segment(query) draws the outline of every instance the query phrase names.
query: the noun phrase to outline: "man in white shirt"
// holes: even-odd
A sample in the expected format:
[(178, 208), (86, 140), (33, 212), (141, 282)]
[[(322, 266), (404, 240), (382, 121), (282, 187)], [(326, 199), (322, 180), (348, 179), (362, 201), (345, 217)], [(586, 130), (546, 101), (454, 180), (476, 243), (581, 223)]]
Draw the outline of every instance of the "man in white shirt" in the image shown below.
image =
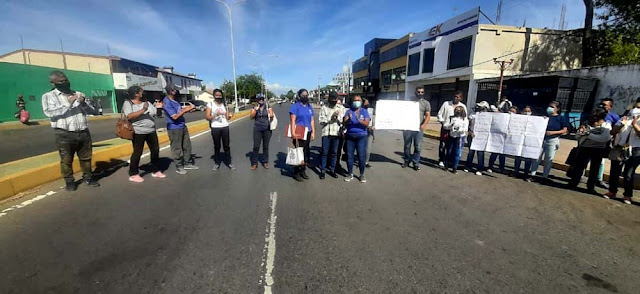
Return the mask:
[(51, 119), (51, 125), (54, 130), (56, 145), (58, 149), (61, 160), (61, 172), (66, 184), (65, 189), (69, 191), (75, 191), (77, 188), (73, 174), (72, 163), (73, 165), (74, 154), (77, 154), (83, 174), (83, 180), (88, 186), (95, 187), (101, 186), (92, 176), (91, 164), (92, 154), (92, 141), (88, 126), (87, 114), (97, 114), (96, 110), (91, 106), (85, 102), (85, 96), (83, 93), (71, 90), (71, 85), (68, 79), (64, 73), (58, 70), (53, 70), (49, 76), (49, 80), (55, 89), (42, 95), (42, 105), (44, 114)]
[(462, 106), (467, 113), (466, 105), (462, 103), (463, 97), (463, 91), (455, 91), (453, 100), (444, 102), (439, 111), (437, 117), (438, 121), (442, 124), (441, 129), (440, 141), (439, 146), (439, 166), (443, 168), (445, 167), (444, 162), (446, 158), (446, 146), (445, 148), (446, 141), (449, 137), (450, 130), (444, 127), (444, 123), (451, 117), (454, 115), (454, 109), (458, 106)]

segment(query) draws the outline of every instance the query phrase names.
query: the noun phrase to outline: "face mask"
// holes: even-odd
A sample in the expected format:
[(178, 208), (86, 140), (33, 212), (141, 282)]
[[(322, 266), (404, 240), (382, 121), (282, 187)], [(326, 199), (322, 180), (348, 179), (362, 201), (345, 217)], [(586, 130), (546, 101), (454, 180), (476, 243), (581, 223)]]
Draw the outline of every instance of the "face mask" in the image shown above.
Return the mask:
[(352, 106), (356, 109), (361, 107), (362, 103), (361, 101), (354, 101)]
[(555, 108), (550, 106), (551, 107), (546, 108), (548, 109), (546, 110), (548, 115), (553, 115), (555, 111)]
[(531, 112), (525, 112), (522, 114), (526, 115), (530, 115), (533, 113)]
[(333, 107), (334, 106), (337, 104), (337, 101), (329, 101), (329, 105)]
[(263, 100), (258, 100), (258, 102), (261, 106), (262, 105), (266, 102)]
[(423, 99), (424, 98), (424, 94), (418, 94), (416, 95), (416, 99), (420, 100), (418, 99)]
[(223, 103), (223, 99), (221, 98), (217, 98), (215, 99), (216, 103)]
[(304, 103), (302, 104), (307, 104), (309, 100), (308, 96), (301, 96), (300, 98), (300, 102)]
[(66, 82), (64, 83), (54, 84), (56, 89), (57, 89), (62, 92), (66, 94), (68, 94), (71, 92), (70, 83), (71, 82)]

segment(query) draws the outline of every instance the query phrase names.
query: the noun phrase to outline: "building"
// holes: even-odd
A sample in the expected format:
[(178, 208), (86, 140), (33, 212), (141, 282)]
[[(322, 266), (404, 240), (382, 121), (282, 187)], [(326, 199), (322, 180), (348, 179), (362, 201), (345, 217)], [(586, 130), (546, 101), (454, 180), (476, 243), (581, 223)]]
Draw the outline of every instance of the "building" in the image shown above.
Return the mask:
[(97, 107), (101, 107), (104, 113), (112, 113), (116, 108), (113, 80), (111, 76), (111, 57), (103, 56), (30, 49), (21, 49), (0, 56), (0, 102), (0, 121), (14, 121), (13, 115), (16, 110), (15, 101), (17, 95), (23, 95), (32, 119), (41, 119), (46, 118), (42, 111), (41, 98), (45, 92), (50, 91), (52, 87), (48, 79), (49, 73), (54, 70), (63, 70), (72, 83), (74, 89), (83, 92), (87, 97), (87, 101)]
[(354, 62), (352, 68), (354, 85), (352, 94), (359, 94), (374, 101), (378, 92), (380, 92), (380, 60), (380, 49), (384, 46), (396, 40), (394, 39), (386, 39), (376, 38), (371, 40), (364, 45), (364, 56)]
[(163, 98), (164, 94), (164, 90), (157, 67), (128, 59), (112, 56), (111, 65), (115, 91), (116, 101), (119, 111), (125, 101), (128, 97), (127, 89), (132, 86), (140, 86), (144, 91), (144, 97), (149, 101), (154, 101)]
[(410, 34), (408, 34), (380, 48), (380, 55), (379, 59), (380, 65), (380, 91), (376, 99), (388, 99), (397, 100), (404, 99), (405, 95), (406, 63), (407, 65), (407, 53)]
[(174, 71), (174, 68), (170, 66), (166, 66), (158, 69), (159, 73), (158, 78), (161, 79), (161, 83), (164, 87), (168, 84), (172, 84), (180, 88), (179, 89), (180, 99), (187, 101), (191, 100), (195, 100), (196, 96), (202, 91), (202, 80), (198, 79), (196, 75), (192, 73), (185, 75)]
[(580, 66), (581, 58), (580, 35), (572, 31), (565, 31), (485, 24), (479, 24), (479, 7), (478, 7), (410, 37), (407, 62), (407, 73), (405, 98), (409, 98), (417, 86), (424, 86), (426, 94), (433, 106), (432, 111), (437, 112), (440, 105), (446, 100), (450, 100), (456, 90), (462, 90), (466, 95), (465, 100), (470, 107), (476, 104), (477, 79), (500, 77), (500, 68), (493, 60), (513, 61), (505, 70), (505, 75), (576, 68)]
[(196, 100), (202, 101), (206, 103), (210, 103), (213, 102), (214, 98), (213, 94), (213, 90), (207, 90), (202, 92), (197, 96)]

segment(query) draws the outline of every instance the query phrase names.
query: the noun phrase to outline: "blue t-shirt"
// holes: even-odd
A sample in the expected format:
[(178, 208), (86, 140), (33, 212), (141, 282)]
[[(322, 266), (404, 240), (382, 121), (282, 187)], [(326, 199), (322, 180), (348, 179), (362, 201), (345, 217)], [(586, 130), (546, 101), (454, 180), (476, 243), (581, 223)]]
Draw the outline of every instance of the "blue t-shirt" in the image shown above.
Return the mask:
[(180, 112), (182, 108), (180, 103), (169, 98), (165, 97), (163, 101), (163, 109), (166, 115), (167, 127), (168, 130), (177, 129), (183, 129), (186, 125), (184, 115), (175, 120), (171, 117)]
[(359, 113), (357, 118), (356, 115), (356, 111), (351, 109), (346, 112), (345, 116), (350, 118), (346, 125), (347, 130), (347, 134), (362, 134), (367, 135), (367, 127), (361, 124), (357, 119), (363, 120), (371, 118), (367, 110), (361, 107)]
[(314, 116), (314, 111), (312, 106), (308, 104), (305, 107), (301, 102), (297, 102), (291, 106), (290, 110), (290, 114), (295, 115), (296, 117), (296, 125), (300, 125), (308, 128), (309, 131), (311, 131), (311, 122)]
[(620, 119), (619, 115), (617, 113), (613, 112), (609, 112), (606, 116), (604, 120), (607, 122), (609, 122), (612, 126), (616, 124)]
[[(559, 115), (555, 116), (552, 116), (548, 117), (549, 119), (546, 131), (559, 131), (563, 129), (568, 127), (568, 124), (566, 120), (563, 116)], [(549, 136), (545, 135), (545, 139), (556, 138), (560, 137), (560, 135), (553, 135)]]

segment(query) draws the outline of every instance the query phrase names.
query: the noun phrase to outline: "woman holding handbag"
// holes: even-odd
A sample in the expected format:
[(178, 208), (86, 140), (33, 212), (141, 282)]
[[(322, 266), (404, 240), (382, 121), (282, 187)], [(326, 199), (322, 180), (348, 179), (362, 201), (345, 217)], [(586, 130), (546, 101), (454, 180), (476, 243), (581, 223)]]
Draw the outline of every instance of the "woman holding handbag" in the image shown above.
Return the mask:
[(310, 141), (315, 140), (315, 131), (314, 112), (313, 108), (309, 103), (308, 91), (305, 89), (300, 89), (297, 94), (298, 100), (295, 104), (292, 105), (289, 112), (290, 114), (290, 130), (292, 137), (293, 144), (295, 148), (302, 147), (304, 151), (304, 161), (302, 165), (294, 166), (294, 173), (293, 178), (297, 181), (301, 181), (304, 179), (309, 179), (309, 177), (306, 173), (306, 165), (308, 164), (310, 156)]
[(256, 98), (258, 105), (252, 109), (250, 116), (251, 119), (255, 120), (253, 135), (253, 152), (251, 156), (251, 170), (257, 170), (259, 159), (259, 148), (262, 141), (263, 155), (262, 165), (265, 169), (269, 169), (269, 143), (272, 135), (271, 122), (274, 117), (273, 109), (268, 106), (265, 102), (265, 98), (263, 94), (258, 94)]
[(634, 184), (635, 170), (640, 164), (640, 127), (638, 124), (638, 119), (640, 116), (640, 104), (636, 104), (635, 108), (631, 110), (628, 117), (624, 117), (616, 123), (612, 129), (611, 134), (615, 136), (614, 147), (610, 153), (611, 165), (609, 180), (609, 191), (602, 196), (607, 199), (616, 198), (619, 185), (619, 178), (624, 165), (623, 181), (624, 193), (624, 203), (631, 204)]
[[(157, 178), (166, 178), (166, 175), (161, 172), (158, 165), (159, 161), (159, 146), (154, 117), (156, 116), (156, 108), (147, 101), (143, 96), (144, 90), (138, 86), (133, 86), (128, 89), (129, 100), (125, 101), (122, 107), (122, 111), (126, 116), (127, 120), (133, 125), (134, 133), (132, 140), (133, 148), (133, 152), (130, 159), (129, 172), (129, 181), (137, 183), (141, 183), (145, 181), (139, 174), (139, 165), (145, 142), (149, 148), (151, 161), (152, 177)], [(161, 107), (163, 102), (159, 102)]]
[(575, 189), (579, 183), (581, 178), (584, 173), (589, 162), (591, 162), (589, 177), (587, 183), (587, 188), (590, 193), (595, 194), (595, 185), (597, 181), (599, 167), (605, 154), (608, 142), (611, 140), (611, 126), (603, 120), (607, 115), (606, 111), (600, 108), (596, 108), (588, 117), (588, 125), (581, 125), (575, 137), (578, 139), (578, 150), (574, 161), (574, 165), (571, 167), (570, 178), (568, 185), (569, 189)]

